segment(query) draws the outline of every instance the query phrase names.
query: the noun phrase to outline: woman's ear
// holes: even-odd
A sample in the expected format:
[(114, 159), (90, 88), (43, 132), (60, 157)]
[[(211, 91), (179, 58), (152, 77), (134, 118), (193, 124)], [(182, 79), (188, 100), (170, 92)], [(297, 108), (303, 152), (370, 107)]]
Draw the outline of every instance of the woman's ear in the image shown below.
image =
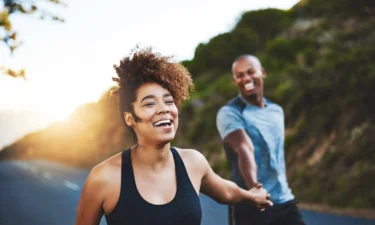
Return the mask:
[(135, 128), (135, 122), (133, 117), (131, 113), (127, 112), (124, 112), (124, 117), (125, 121), (128, 126), (133, 128), (134, 126)]

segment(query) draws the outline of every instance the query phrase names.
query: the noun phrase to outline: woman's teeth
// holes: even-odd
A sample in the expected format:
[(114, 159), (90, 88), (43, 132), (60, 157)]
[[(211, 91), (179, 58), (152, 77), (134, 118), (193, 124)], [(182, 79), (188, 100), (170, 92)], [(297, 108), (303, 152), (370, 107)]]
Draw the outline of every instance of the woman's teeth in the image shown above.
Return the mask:
[(250, 83), (248, 83), (245, 85), (244, 86), (246, 90), (250, 90), (254, 89), (254, 83), (252, 82)]
[(163, 125), (170, 125), (171, 124), (171, 120), (162, 120), (160, 121), (159, 121), (153, 124), (156, 126)]

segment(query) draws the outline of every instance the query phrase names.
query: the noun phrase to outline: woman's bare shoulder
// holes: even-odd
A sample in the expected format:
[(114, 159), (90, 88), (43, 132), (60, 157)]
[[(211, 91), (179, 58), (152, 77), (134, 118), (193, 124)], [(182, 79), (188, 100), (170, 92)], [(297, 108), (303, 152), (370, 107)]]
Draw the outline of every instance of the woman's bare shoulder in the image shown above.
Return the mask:
[(203, 170), (207, 165), (207, 160), (205, 156), (202, 153), (195, 149), (189, 149), (175, 148), (186, 165), (186, 163), (194, 165), (196, 167), (202, 167)]
[(119, 153), (93, 167), (88, 176), (87, 181), (87, 182), (96, 186), (99, 185), (101, 186), (109, 184), (114, 178), (118, 177), (119, 174), (121, 174), (121, 153)]
[[(117, 154), (112, 157), (93, 167), (88, 176), (82, 189), (80, 197), (79, 206), (79, 210), (80, 210), (86, 213), (90, 211), (90, 209), (95, 211), (99, 214), (104, 205), (113, 194), (115, 189), (119, 187), (118, 181), (121, 176), (121, 154)], [(81, 213), (80, 217), (84, 217)]]
[(203, 154), (197, 150), (195, 149), (187, 149), (179, 148), (175, 147), (175, 148), (179, 154), (183, 159), (186, 158), (190, 160), (190, 159), (195, 160), (205, 158)]

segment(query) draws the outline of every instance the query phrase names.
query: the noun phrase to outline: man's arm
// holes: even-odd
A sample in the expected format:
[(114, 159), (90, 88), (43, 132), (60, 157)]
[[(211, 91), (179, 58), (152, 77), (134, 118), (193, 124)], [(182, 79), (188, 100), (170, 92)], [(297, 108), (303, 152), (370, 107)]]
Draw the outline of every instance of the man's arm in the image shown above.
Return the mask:
[(223, 142), (226, 148), (230, 149), (236, 153), (238, 157), (238, 164), (239, 170), (249, 190), (258, 184), (257, 177), (257, 171), (255, 159), (254, 154), (254, 148), (253, 144), (251, 140), (247, 134), (244, 129), (239, 129), (230, 133), (224, 138)]

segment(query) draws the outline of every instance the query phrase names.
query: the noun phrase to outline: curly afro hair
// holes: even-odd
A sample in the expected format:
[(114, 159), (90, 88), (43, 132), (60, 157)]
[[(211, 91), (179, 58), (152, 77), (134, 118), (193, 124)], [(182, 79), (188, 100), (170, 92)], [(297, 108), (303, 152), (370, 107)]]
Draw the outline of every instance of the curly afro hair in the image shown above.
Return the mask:
[(123, 119), (123, 112), (131, 112), (136, 121), (140, 119), (134, 114), (133, 105), (135, 101), (138, 88), (142, 85), (150, 82), (159, 84), (170, 92), (174, 99), (176, 106), (179, 108), (183, 100), (189, 99), (190, 91), (194, 90), (193, 82), (190, 74), (186, 68), (179, 63), (172, 61), (173, 57), (162, 56), (160, 53), (154, 53), (150, 47), (140, 49), (138, 46), (131, 51), (130, 55), (122, 59), (119, 65), (114, 65), (114, 68), (119, 78), (113, 77), (113, 78), (119, 85), (119, 89), (111, 93), (120, 97), (119, 106), (120, 104), (120, 112)]

